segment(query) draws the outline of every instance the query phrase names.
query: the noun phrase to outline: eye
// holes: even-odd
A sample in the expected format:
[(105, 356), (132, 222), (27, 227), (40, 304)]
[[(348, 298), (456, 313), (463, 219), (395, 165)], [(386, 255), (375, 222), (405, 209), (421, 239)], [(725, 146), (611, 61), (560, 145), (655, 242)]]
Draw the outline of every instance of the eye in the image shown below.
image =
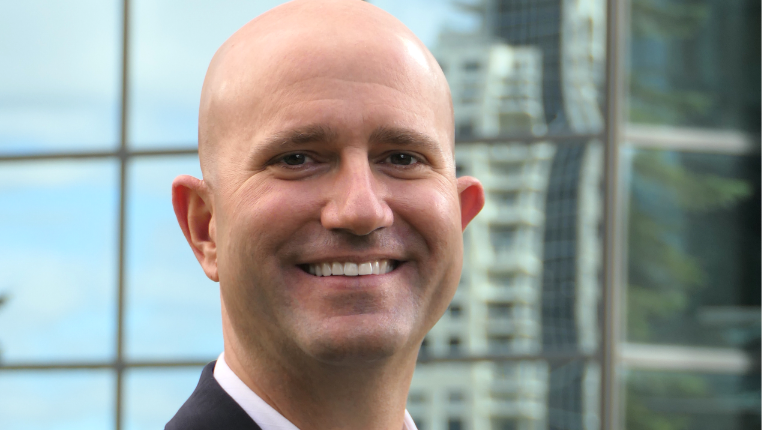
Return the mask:
[(418, 161), (414, 156), (404, 153), (396, 153), (391, 155), (390, 156), (390, 163), (396, 165), (411, 165), (417, 163)]
[(292, 154), (285, 156), (281, 159), (285, 164), (293, 166), (300, 165), (304, 164), (306, 162), (307, 158), (304, 154), (300, 154), (299, 153), (295, 154)]

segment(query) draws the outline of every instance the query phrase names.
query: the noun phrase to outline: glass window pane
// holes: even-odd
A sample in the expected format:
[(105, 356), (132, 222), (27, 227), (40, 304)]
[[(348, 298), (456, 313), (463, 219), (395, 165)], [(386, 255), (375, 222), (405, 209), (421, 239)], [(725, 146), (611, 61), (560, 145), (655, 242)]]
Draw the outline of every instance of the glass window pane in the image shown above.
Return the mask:
[(51, 371), (0, 371), (0, 428), (7, 430), (99, 430), (114, 428), (114, 376), (112, 372), (105, 370)]
[[(511, 143), (457, 145), (457, 163), (461, 174), (478, 176), (486, 190), (486, 206), (464, 233), (465, 251), (462, 279), (449, 309), (426, 337), (422, 346), (410, 398), (411, 415), (423, 424), (423, 429), (437, 429), (461, 425), (465, 428), (523, 429), (528, 428), (598, 428), (599, 368), (595, 360), (600, 330), (598, 320), (601, 261), (601, 204), (602, 146), (596, 141), (554, 145), (546, 142), (531, 145)], [(459, 360), (467, 356), (494, 357), (497, 362), (457, 363), (440, 363), (445, 359)], [(538, 358), (504, 363), (501, 358), (520, 355)], [(459, 390), (465, 390), (463, 406), (453, 407), (449, 401), (460, 399)], [(559, 356), (571, 357), (558, 363)], [(575, 360), (583, 356), (591, 359)]]
[(627, 339), (633, 342), (745, 348), (760, 342), (761, 316), (761, 209), (760, 191), (761, 169), (759, 156), (730, 156), (654, 150), (635, 150), (631, 157), (630, 201), (629, 205)]
[(222, 334), (218, 285), (209, 280), (201, 269), (178, 224), (171, 204), (171, 182), (178, 174), (190, 174), (201, 178), (198, 158), (194, 156), (134, 159), (129, 166), (129, 193), (126, 274), (127, 278), (126, 351), (130, 359), (214, 359), (222, 350)]
[(637, 370), (630, 370), (627, 375), (625, 412), (626, 426), (629, 430), (667, 429), (676, 430), (690, 429), (695, 430), (744, 430), (761, 428), (761, 412), (760, 375), (708, 374), (704, 373)]
[[(749, 153), (760, 146), (761, 108), (761, 2), (757, 0), (713, 1), (634, 0), (630, 2), (630, 28), (627, 78), (629, 123), (622, 165), (626, 221), (625, 336), (621, 359), (627, 370), (625, 424), (628, 429), (743, 429), (760, 427), (761, 283), (761, 156)], [(732, 130), (710, 133), (710, 129)]]
[(465, 251), (462, 278), (450, 308), (426, 337), (426, 345), (422, 350), (423, 357), (478, 355), (520, 355), (550, 353), (592, 354), (596, 349), (599, 332), (597, 317), (598, 298), (601, 285), (598, 276), (601, 264), (600, 243), (601, 202), (599, 184), (601, 180), (602, 148), (597, 141), (556, 145), (550, 143), (526, 144), (457, 144), (457, 163), (461, 173), (479, 178), (486, 191), (486, 206), (467, 228), (464, 237)]
[(629, 120), (636, 123), (659, 124), (745, 130), (756, 133), (761, 129), (761, 0), (732, 0), (728, 1), (702, 0), (697, 1), (631, 0), (631, 25), (629, 85)]
[(0, 53), (4, 66), (0, 68), (0, 153), (25, 153), (46, 150), (105, 149), (114, 147), (119, 141), (120, 72), (121, 1), (84, 0), (65, 2), (50, 0), (31, 0), (18, 2), (3, 2), (0, 6)]
[(131, 68), (130, 97), (128, 136), (130, 144), (135, 148), (179, 146), (195, 146), (197, 141), (198, 110), (202, 84), (209, 63), (218, 47), (240, 27), (256, 16), (283, 2), (278, 0), (260, 1), (230, 0), (210, 2), (190, 2), (179, 0), (136, 0), (130, 2), (132, 15), (130, 39)]
[(436, 430), (449, 428), (510, 430), (531, 429), (599, 429), (599, 367), (593, 362), (575, 360), (567, 362), (536, 360), (517, 361), (491, 361), (467, 363), (431, 363), (418, 365), (413, 378), (406, 407), (420, 430)]
[(89, 161), (4, 162), (0, 166), (0, 244), (0, 294), (5, 298), (0, 308), (0, 346), (3, 362), (17, 361), (104, 360), (112, 357), (115, 349), (117, 236), (118, 168), (116, 161)]
[(430, 48), (448, 79), (453, 99), (457, 139), (466, 140), (509, 135), (543, 135), (549, 133), (596, 133), (602, 130), (603, 118), (602, 110), (605, 58), (605, 22), (604, 1), (579, 1), (575, 7), (566, 7), (558, 0), (540, 0), (529, 2), (498, 0), (470, 3), (419, 1), (398, 2), (388, 1), (373, 1), (403, 20)]
[(125, 417), (124, 426), (125, 430), (161, 429), (174, 415), (191, 394), (198, 383), (202, 368), (190, 368), (140, 369), (132, 369), (126, 373)]

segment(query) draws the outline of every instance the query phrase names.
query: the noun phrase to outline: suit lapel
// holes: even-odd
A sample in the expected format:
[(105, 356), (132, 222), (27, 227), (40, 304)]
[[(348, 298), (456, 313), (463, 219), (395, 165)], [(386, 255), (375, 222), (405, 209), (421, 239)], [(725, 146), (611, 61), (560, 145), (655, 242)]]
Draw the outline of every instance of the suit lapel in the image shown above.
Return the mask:
[(233, 430), (262, 430), (250, 417), (222, 388), (215, 379), (213, 373), (215, 363), (214, 361), (205, 366), (196, 389), (172, 419), (166, 425), (165, 430), (216, 430), (220, 429)]

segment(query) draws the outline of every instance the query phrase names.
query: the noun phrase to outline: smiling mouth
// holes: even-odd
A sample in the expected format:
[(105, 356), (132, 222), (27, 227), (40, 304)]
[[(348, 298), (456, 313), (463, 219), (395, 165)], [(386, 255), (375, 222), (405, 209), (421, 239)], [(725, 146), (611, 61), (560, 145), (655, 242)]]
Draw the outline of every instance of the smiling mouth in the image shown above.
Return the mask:
[(330, 276), (347, 276), (351, 277), (355, 276), (382, 275), (390, 272), (399, 266), (401, 262), (394, 260), (375, 260), (368, 262), (360, 263), (360, 264), (349, 262), (329, 262), (298, 265), (302, 270), (317, 277)]

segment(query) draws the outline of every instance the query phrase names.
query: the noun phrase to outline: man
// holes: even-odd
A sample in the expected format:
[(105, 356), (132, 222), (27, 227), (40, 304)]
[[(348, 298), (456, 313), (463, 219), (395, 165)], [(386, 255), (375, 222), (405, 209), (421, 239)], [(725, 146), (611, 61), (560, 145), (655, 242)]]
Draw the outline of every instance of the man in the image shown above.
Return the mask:
[(197, 388), (166, 429), (344, 429), (415, 430), (405, 404), (421, 340), (447, 308), (458, 284), (462, 263), (462, 231), (484, 204), (483, 188), (474, 177), (455, 178), (453, 112), (448, 84), (436, 61), (419, 40), (398, 20), (376, 7), (358, 0), (296, 0), (257, 17), (226, 41), (213, 58), (203, 85), (199, 122), (199, 153), (204, 180), (181, 175), (173, 182), (173, 203), (181, 228), (208, 278), (220, 283), (224, 342), (224, 354), (205, 368)]

